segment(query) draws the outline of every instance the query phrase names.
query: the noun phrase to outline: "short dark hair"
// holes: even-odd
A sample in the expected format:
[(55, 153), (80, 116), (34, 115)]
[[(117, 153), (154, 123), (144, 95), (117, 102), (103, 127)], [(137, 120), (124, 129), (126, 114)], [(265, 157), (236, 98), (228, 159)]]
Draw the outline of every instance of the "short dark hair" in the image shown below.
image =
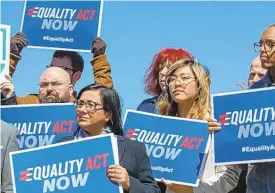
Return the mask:
[(109, 88), (103, 85), (99, 84), (91, 84), (81, 89), (77, 97), (77, 100), (79, 100), (81, 96), (85, 91), (94, 90), (100, 89), (100, 95), (102, 104), (105, 111), (111, 113), (111, 119), (108, 121), (107, 126), (109, 126), (112, 132), (116, 135), (124, 136), (123, 135), (122, 123), (121, 116), (121, 107), (120, 98), (118, 94), (114, 88)]
[(76, 73), (78, 71), (83, 72), (84, 66), (84, 61), (82, 56), (77, 52), (73, 51), (57, 50), (56, 50), (53, 55), (53, 57), (58, 58), (69, 57), (71, 60), (73, 68), (73, 69)]

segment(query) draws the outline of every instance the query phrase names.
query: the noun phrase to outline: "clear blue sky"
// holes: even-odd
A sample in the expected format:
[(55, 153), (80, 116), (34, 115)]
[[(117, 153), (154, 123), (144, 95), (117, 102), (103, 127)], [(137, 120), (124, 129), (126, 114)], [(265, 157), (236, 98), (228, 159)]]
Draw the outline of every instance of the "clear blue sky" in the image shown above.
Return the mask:
[[(144, 93), (142, 80), (146, 69), (150, 65), (153, 55), (163, 47), (170, 46), (186, 49), (195, 55), (201, 63), (207, 66), (210, 70), (212, 78), (211, 92), (214, 93), (231, 91), (240, 89), (235, 84), (239, 81), (247, 81), (250, 63), (257, 55), (253, 49), (253, 43), (259, 40), (261, 34), (266, 27), (275, 22), (274, 12), (275, 2), (163, 2), (120, 2), (106, 1), (104, 4), (104, 10), (101, 36), (107, 43), (107, 54), (112, 67), (112, 74), (115, 85), (115, 87), (124, 101), (124, 110), (127, 108), (135, 109), (141, 101), (147, 97)], [(40, 50), (26, 47), (22, 54), (23, 58), (19, 64), (14, 77), (14, 83), (17, 94), (20, 96), (38, 92), (37, 84), (41, 74), (50, 61), (53, 51), (49, 50)], [(1, 8), (1, 23), (12, 25), (12, 35), (19, 31), (23, 8), (23, 1), (14, 2), (4, 1)], [(77, 83), (76, 90), (79, 91), (80, 89), (93, 81), (91, 76), (92, 70), (89, 63), (91, 55), (87, 53), (82, 54), (85, 61), (85, 70), (81, 80)]]

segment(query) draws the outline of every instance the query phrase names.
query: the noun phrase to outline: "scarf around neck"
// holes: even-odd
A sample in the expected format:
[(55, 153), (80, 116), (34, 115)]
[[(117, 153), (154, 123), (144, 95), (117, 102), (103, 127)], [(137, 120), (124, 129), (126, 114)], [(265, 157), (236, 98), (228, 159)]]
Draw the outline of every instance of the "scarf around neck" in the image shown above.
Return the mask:
[[(88, 133), (83, 129), (81, 127), (78, 132), (77, 130), (76, 136), (75, 134), (75, 139), (79, 139), (89, 137)], [(109, 134), (107, 133), (112, 133), (112, 132), (109, 126), (106, 126), (100, 135)]]

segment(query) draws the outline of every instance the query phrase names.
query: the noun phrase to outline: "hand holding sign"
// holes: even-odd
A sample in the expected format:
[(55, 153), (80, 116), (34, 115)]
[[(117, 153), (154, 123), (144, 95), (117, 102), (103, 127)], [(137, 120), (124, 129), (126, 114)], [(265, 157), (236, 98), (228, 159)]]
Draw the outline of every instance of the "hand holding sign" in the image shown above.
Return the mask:
[[(51, 145), (44, 147), (30, 149), (23, 151), (12, 152), (10, 156), (13, 179), (14, 189), (16, 193), (24, 193), (28, 190), (27, 192), (52, 193), (50, 192), (61, 193), (66, 192), (81, 193), (96, 192), (103, 192), (122, 193), (122, 187), (111, 182), (106, 176), (106, 170), (108, 165), (118, 164), (118, 152), (116, 152), (117, 145), (113, 134), (106, 134), (106, 135), (94, 137)], [(87, 147), (98, 147), (96, 148), (85, 148)]]
[(104, 40), (99, 37), (95, 38), (92, 42), (92, 50), (91, 52), (93, 53), (94, 57), (101, 56), (99, 55), (104, 55), (105, 53), (106, 48), (106, 44)]
[(193, 120), (189, 119), (184, 119), (176, 117), (171, 117), (142, 112), (131, 110), (127, 110), (125, 115), (124, 126), (125, 135), (132, 140), (135, 140), (144, 143), (149, 157), (154, 178), (159, 181), (164, 178), (174, 183), (197, 187), (199, 185), (200, 175), (204, 167), (207, 153), (207, 146), (210, 137), (208, 132), (209, 126), (206, 121)]
[(25, 34), (28, 39), (28, 47), (38, 48), (70, 50), (86, 52), (91, 52), (91, 41), (100, 34), (103, 7), (102, 5), (103, 1), (70, 1), (70, 3), (63, 1), (36, 1), (26, 0), (21, 27), (21, 31)]
[(14, 91), (14, 87), (11, 81), (11, 77), (9, 75), (5, 75), (6, 80), (2, 81), (0, 84), (0, 90), (1, 94), (5, 99), (11, 97), (13, 95)]
[(23, 48), (27, 46), (28, 42), (26, 38), (23, 33), (19, 32), (15, 35), (16, 36), (11, 37), (10, 43), (10, 47), (11, 53), (15, 54), (16, 55), (20, 55), (21, 51), (23, 50)]
[(221, 128), (221, 124), (216, 121), (218, 120), (211, 118), (207, 120), (208, 122), (209, 130), (208, 128), (209, 132), (210, 133), (214, 131), (219, 131)]
[(129, 176), (127, 170), (119, 165), (113, 165), (109, 167), (107, 171), (107, 174), (111, 181), (115, 182), (121, 185), (125, 191), (129, 192), (130, 184)]

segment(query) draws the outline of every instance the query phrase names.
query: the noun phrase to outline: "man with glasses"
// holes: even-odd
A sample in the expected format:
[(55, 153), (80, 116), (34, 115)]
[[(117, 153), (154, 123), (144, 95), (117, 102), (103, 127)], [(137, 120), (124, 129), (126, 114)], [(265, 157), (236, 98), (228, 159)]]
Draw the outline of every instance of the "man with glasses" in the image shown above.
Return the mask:
[(71, 98), (72, 98), (73, 94), (73, 86), (71, 82), (71, 79), (69, 75), (66, 71), (59, 67), (51, 67), (46, 69), (44, 73), (41, 75), (39, 85), (39, 92), (38, 97), (39, 103), (64, 103), (73, 102)]
[[(47, 66), (47, 68), (54, 66), (59, 67), (66, 71), (69, 75), (73, 86), (75, 86), (76, 82), (80, 79), (84, 68), (84, 63), (83, 59), (77, 52), (71, 51), (58, 50), (54, 52), (52, 60), (50, 64), (50, 65)], [(78, 92), (74, 91), (73, 95), (76, 99), (77, 94), (77, 93)]]
[[(69, 51), (57, 50), (53, 55), (53, 57), (51, 63), (46, 67), (55, 66), (56, 66), (64, 69), (70, 76), (73, 85), (77, 84), (76, 83), (81, 77), (84, 67), (84, 63), (82, 58), (77, 52)], [(92, 66), (94, 66), (96, 70), (100, 67), (106, 67), (105, 63), (108, 63), (105, 55), (106, 45), (105, 41), (98, 37), (93, 40), (92, 45), (93, 60), (91, 60), (91, 61)], [(108, 85), (111, 87), (113, 86)]]
[[(113, 88), (113, 82), (111, 76), (111, 72), (110, 65), (105, 54), (106, 47), (106, 43), (102, 39), (98, 37), (92, 43), (92, 48), (91, 52), (93, 53), (93, 59), (89, 62), (92, 64), (94, 75), (94, 79), (95, 83), (104, 85), (109, 88)], [(76, 52), (59, 50), (55, 52), (48, 68), (49, 69), (52, 67), (58, 67), (63, 70), (67, 72), (69, 76), (70, 82), (74, 87), (75, 83), (80, 79), (82, 72), (84, 68), (84, 63), (83, 58)], [(29, 104), (34, 104), (39, 103), (44, 101), (39, 99), (39, 95), (33, 94), (28, 95), (24, 97), (16, 97), (14, 90), (14, 86), (12, 85), (10, 76), (6, 76), (7, 81), (5, 81), (0, 84), (1, 96), (1, 104), (4, 105)], [(73, 91), (74, 95), (70, 96), (70, 100), (66, 102), (74, 102), (75, 100), (76, 93), (77, 92)], [(51, 103), (56, 103), (54, 99)], [(61, 102), (65, 102), (62, 99)], [(44, 73), (48, 70), (46, 69)]]
[[(263, 68), (268, 70), (265, 77), (257, 82), (251, 85), (250, 89), (268, 87), (274, 86), (275, 78), (275, 23), (266, 29), (263, 33), (260, 41), (254, 44), (255, 51), (260, 51), (260, 58)], [(247, 193), (275, 193), (275, 162), (267, 162), (265, 163), (261, 163), (253, 164), (253, 168), (251, 170), (248, 174), (247, 179)]]
[(270, 26), (263, 32), (260, 42), (254, 43), (254, 49), (256, 52), (260, 52), (260, 57), (262, 68), (267, 70), (265, 77), (261, 80), (252, 85), (250, 88), (255, 88), (270, 87), (275, 81), (275, 24)]
[[(48, 67), (42, 74), (40, 78), (40, 80), (38, 84), (39, 88), (39, 92), (38, 96), (30, 95), (26, 97), (16, 97), (15, 94), (10, 97), (5, 101), (9, 104), (6, 105), (26, 104), (49, 103), (63, 103), (74, 102), (73, 91), (73, 86), (71, 82), (71, 79), (68, 73), (63, 69), (59, 67)], [(14, 88), (12, 85), (10, 88), (10, 92), (14, 94)]]
[(50, 65), (47, 66), (47, 68), (54, 66), (59, 67), (63, 69), (69, 74), (72, 84), (75, 85), (76, 83), (81, 77), (84, 67), (84, 63), (83, 59), (77, 52), (71, 51), (58, 50), (54, 52), (52, 60), (50, 64)]

